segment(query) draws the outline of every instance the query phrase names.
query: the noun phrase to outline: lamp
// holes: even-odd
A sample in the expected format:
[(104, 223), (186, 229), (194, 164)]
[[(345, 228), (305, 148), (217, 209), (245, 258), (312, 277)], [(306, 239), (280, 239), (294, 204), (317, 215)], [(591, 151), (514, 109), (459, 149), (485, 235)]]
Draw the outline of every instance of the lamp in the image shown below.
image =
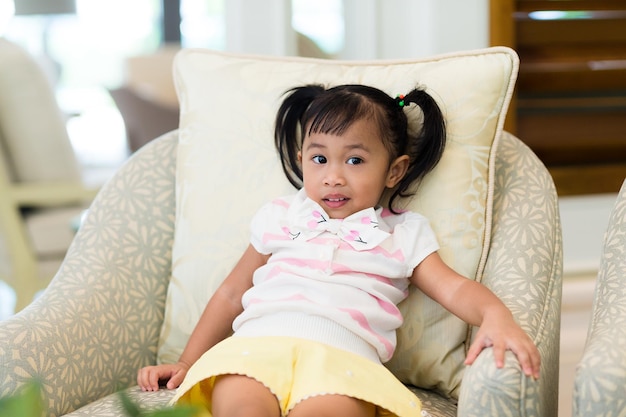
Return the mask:
[(14, 0), (15, 11), (15, 15), (43, 15), (66, 14), (74, 14), (76, 11), (75, 0)]

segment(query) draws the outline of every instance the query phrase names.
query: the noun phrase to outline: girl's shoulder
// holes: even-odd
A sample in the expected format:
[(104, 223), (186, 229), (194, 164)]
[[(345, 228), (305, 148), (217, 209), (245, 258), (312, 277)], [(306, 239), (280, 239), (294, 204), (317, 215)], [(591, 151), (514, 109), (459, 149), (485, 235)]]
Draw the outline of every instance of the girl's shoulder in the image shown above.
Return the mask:
[(266, 204), (267, 209), (279, 211), (287, 211), (293, 203), (295, 198), (294, 194), (291, 195), (281, 196), (273, 199)]
[(285, 220), (290, 207), (292, 206), (294, 195), (279, 197), (267, 202), (260, 207), (252, 218), (250, 225), (250, 239), (252, 244), (259, 253), (268, 254), (272, 253), (272, 249), (267, 245), (269, 241), (277, 240), (284, 240), (285, 234), (284, 228)]
[(284, 215), (291, 211), (297, 210), (300, 205), (306, 200), (306, 195), (302, 189), (295, 193), (278, 197), (271, 200), (261, 207), (260, 211), (269, 212), (276, 215)]
[(416, 212), (410, 211), (403, 211), (396, 213), (391, 212), (388, 208), (379, 208), (377, 211), (379, 217), (386, 227), (388, 232), (392, 232), (396, 230), (396, 228), (408, 229), (419, 228), (425, 224), (429, 224), (428, 218)]
[(269, 219), (276, 219), (281, 218), (287, 214), (290, 208), (293, 204), (298, 194), (290, 194), (292, 195), (281, 196), (273, 199), (267, 202), (260, 207), (254, 217), (261, 222), (265, 222)]
[(391, 236), (383, 244), (391, 248), (400, 248), (405, 255), (406, 262), (410, 271), (429, 254), (438, 250), (439, 246), (437, 237), (427, 217), (415, 212), (407, 211), (396, 214), (389, 211), (386, 213), (381, 213), (381, 219)]

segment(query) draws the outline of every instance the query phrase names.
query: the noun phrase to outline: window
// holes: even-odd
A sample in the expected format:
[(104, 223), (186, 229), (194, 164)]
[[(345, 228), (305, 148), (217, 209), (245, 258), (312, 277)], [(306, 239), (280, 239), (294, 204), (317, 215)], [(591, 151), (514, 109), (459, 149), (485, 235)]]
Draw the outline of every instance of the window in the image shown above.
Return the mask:
[(201, 47), (220, 50), (225, 49), (226, 39), (225, 20), (224, 16), (225, 8), (224, 0), (181, 0), (181, 42), (183, 47)]
[(344, 23), (343, 0), (318, 0), (314, 1), (306, 0), (292, 0), (292, 25), (294, 29), (313, 40), (325, 53), (332, 55), (336, 55), (340, 53), (344, 46)]

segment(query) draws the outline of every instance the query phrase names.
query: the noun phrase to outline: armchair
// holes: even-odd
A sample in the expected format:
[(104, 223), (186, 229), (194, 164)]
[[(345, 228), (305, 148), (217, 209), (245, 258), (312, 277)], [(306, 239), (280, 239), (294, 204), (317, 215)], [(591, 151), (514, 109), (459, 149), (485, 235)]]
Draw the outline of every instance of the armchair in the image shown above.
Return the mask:
[(622, 416), (626, 407), (626, 236), (626, 181), (624, 181), (609, 219), (608, 227), (604, 240), (604, 245), (600, 268), (596, 283), (592, 314), (583, 355), (576, 369), (573, 398), (573, 416)]
[(0, 280), (4, 281), (16, 291), (16, 309), (20, 310), (30, 302), (37, 291), (45, 288), (59, 266), (74, 235), (70, 221), (79, 215), (95, 195), (97, 191), (83, 185), (79, 168), (65, 126), (65, 122), (54, 96), (53, 90), (43, 71), (32, 57), (19, 46), (5, 39), (0, 38), (0, 138), (0, 239)]
[[(127, 388), (133, 397), (145, 406), (163, 406), (174, 393), (164, 390), (154, 393), (140, 393), (135, 385), (136, 369), (155, 362), (163, 319), (167, 288), (170, 277), (175, 215), (175, 173), (178, 136), (174, 131), (152, 141), (132, 156), (97, 196), (57, 275), (40, 298), (13, 318), (0, 323), (0, 397), (14, 393), (30, 378), (42, 379), (48, 416), (99, 417), (121, 417), (115, 391)], [(543, 359), (542, 377), (537, 383), (528, 384), (521, 376), (516, 361), (509, 355), (505, 370), (495, 370), (490, 349), (485, 350), (476, 364), (465, 371), (459, 404), (431, 390), (415, 389), (431, 416), (473, 416), (500, 415), (497, 410), (505, 409), (509, 415), (557, 416), (557, 402), (561, 279), (561, 238), (556, 195), (550, 175), (529, 148), (511, 134), (504, 134), (496, 156), (493, 231), (484, 282), (504, 300), (538, 345)], [(543, 312), (536, 322), (528, 313), (531, 306)], [(538, 220), (529, 223), (521, 210)], [(523, 286), (516, 276), (524, 276)]]

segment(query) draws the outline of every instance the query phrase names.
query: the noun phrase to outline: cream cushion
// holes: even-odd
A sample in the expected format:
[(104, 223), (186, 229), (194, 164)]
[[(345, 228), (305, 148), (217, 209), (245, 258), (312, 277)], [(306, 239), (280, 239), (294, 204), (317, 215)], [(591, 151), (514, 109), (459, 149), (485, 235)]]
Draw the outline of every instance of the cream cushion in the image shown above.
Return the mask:
[(80, 170), (65, 125), (65, 121), (48, 80), (40, 67), (36, 66), (33, 59), (22, 47), (0, 37), (0, 53), (2, 60), (0, 68), (0, 144), (2, 153), (6, 154), (10, 168), (7, 173), (12, 180), (22, 182), (51, 181), (81, 181)]
[[(441, 163), (425, 180), (416, 196), (407, 202), (407, 207), (428, 216), (440, 242), (440, 253), (446, 262), (460, 273), (472, 279), (480, 279), (489, 244), (493, 178), (493, 153), (498, 140), (518, 69), (518, 58), (512, 50), (499, 47), (407, 61), (348, 62), (290, 58), (250, 56), (191, 49), (181, 51), (174, 61), (174, 76), (181, 108), (177, 170), (177, 211), (172, 270), (158, 355), (159, 362), (176, 362), (210, 296), (236, 262), (248, 243), (250, 219), (260, 206), (274, 197), (295, 192), (284, 177), (273, 144), (273, 122), (282, 94), (291, 87), (314, 82), (329, 85), (358, 83), (376, 86), (393, 96), (404, 93), (418, 85), (424, 85), (441, 106), (447, 121), (448, 141)], [(397, 352), (387, 366), (405, 383), (438, 390), (446, 395), (457, 396), (462, 373), (469, 327), (415, 289), (401, 305), (406, 320), (399, 330)]]

